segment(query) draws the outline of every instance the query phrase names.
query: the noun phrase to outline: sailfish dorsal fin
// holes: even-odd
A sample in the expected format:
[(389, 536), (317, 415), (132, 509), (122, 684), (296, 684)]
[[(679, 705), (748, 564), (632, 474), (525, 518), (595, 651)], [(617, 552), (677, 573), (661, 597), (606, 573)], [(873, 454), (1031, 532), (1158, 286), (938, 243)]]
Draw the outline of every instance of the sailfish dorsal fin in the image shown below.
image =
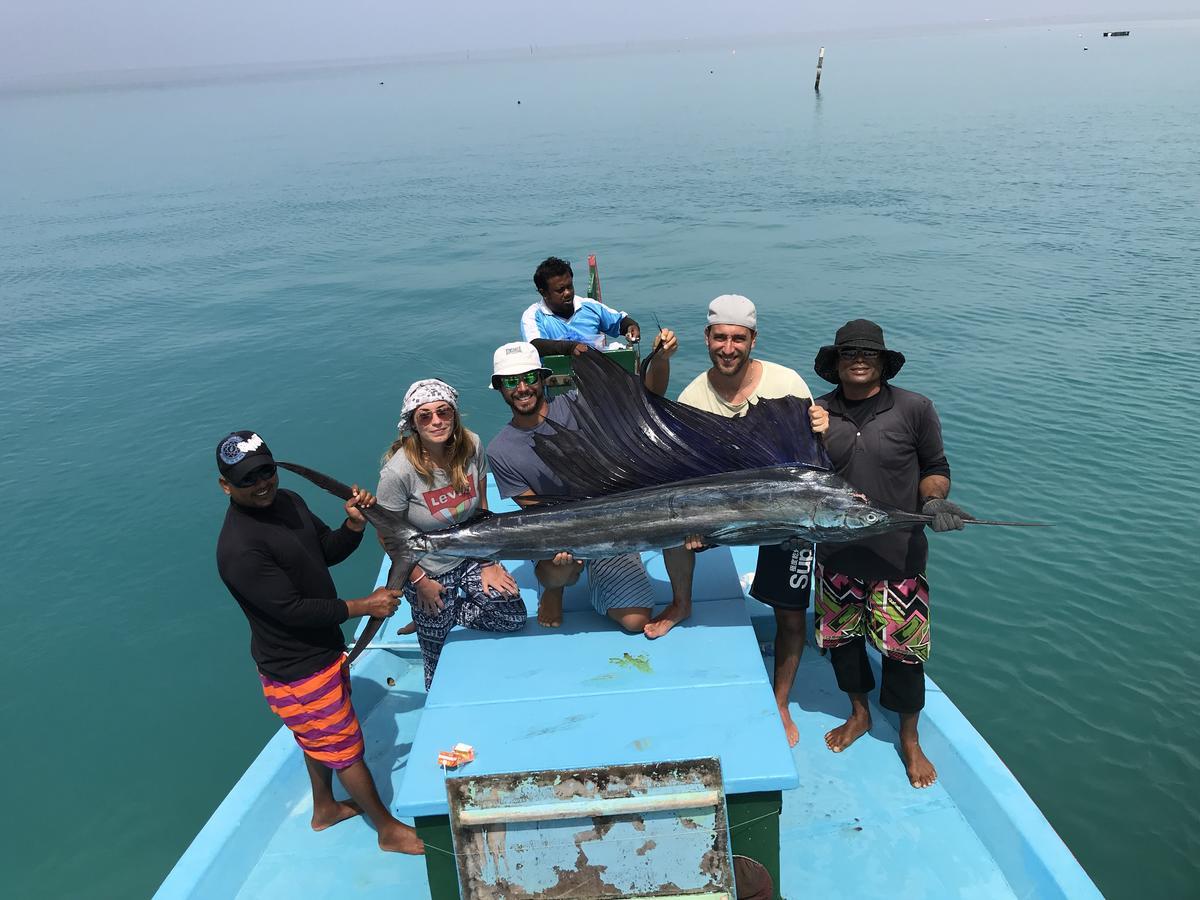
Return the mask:
[(572, 497), (593, 497), (731, 471), (786, 465), (831, 469), (827, 455), (811, 429), (808, 412), (812, 401), (791, 396), (754, 402), (744, 417), (726, 418), (649, 393), (639, 379), (599, 352), (591, 349), (571, 359), (576, 393), (564, 396), (579, 427), (571, 430), (547, 418), (550, 434), (534, 434), (534, 451), (568, 486)]

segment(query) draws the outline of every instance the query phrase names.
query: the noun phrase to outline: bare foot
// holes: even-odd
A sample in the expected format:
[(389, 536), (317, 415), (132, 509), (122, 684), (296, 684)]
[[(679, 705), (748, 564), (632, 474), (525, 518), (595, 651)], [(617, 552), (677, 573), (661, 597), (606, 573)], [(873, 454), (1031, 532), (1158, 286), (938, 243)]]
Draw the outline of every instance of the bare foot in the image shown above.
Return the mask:
[(563, 599), (561, 590), (557, 591), (546, 590), (539, 601), (537, 619), (540, 626), (547, 627), (559, 627), (562, 623), (562, 607)]
[(910, 782), (914, 788), (925, 788), (931, 786), (937, 779), (936, 769), (924, 754), (918, 742), (901, 740), (900, 753), (905, 765)]
[(650, 639), (656, 639), (666, 634), (676, 625), (688, 618), (691, 613), (691, 601), (682, 602), (675, 600), (661, 613), (646, 624), (643, 630), (646, 637)]
[(832, 752), (839, 753), (851, 746), (859, 737), (868, 732), (871, 726), (871, 720), (869, 715), (862, 715), (855, 713), (842, 725), (826, 733), (825, 740), (828, 747)]
[(393, 822), (379, 832), (378, 843), (380, 849), (391, 852), (396, 852), (414, 855), (422, 855), (425, 851), (424, 844), (412, 827), (399, 822)]
[(409, 635), (416, 632), (416, 626), (415, 622), (409, 622), (409, 623), (399, 628), (396, 633), (398, 635)]
[(778, 708), (788, 741), (789, 747), (793, 747), (798, 743), (799, 737), (798, 729), (791, 716), (787, 706), (780, 706)]
[(347, 819), (361, 814), (361, 809), (355, 801), (348, 799), (343, 801), (336, 801), (330, 806), (319, 811), (315, 810), (311, 822), (312, 829), (317, 832), (322, 831)]

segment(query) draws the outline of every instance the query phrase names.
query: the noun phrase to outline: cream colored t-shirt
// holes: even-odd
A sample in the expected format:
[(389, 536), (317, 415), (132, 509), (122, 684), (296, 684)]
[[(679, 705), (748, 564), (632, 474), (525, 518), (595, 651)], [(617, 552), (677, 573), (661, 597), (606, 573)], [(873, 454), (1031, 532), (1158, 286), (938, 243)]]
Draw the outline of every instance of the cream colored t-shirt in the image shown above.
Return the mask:
[(789, 368), (763, 360), (757, 360), (762, 367), (759, 383), (746, 400), (736, 405), (729, 404), (713, 390), (708, 378), (707, 370), (694, 379), (679, 395), (678, 402), (727, 417), (736, 417), (745, 413), (750, 402), (756, 402), (760, 399), (771, 399), (790, 395), (805, 399), (813, 398), (810, 389), (798, 373)]

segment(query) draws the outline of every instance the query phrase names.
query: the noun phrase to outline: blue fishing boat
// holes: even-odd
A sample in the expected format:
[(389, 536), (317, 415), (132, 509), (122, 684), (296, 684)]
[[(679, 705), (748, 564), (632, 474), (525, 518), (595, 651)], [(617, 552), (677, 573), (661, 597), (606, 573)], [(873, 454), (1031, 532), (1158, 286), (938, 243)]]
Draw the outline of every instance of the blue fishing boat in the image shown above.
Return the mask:
[[(846, 706), (828, 662), (809, 646), (790, 698), (801, 741), (789, 749), (776, 711), (768, 676), (773, 624), (771, 610), (746, 595), (756, 548), (715, 548), (697, 556), (693, 617), (656, 642), (629, 635), (589, 610), (584, 583), (567, 590), (562, 628), (542, 629), (533, 619), (517, 634), (495, 635), (455, 629), (447, 640), (433, 686), (426, 695), (416, 640), (397, 635), (402, 609), (352, 668), (353, 699), (365, 731), (368, 763), (384, 801), (398, 816), (414, 820), (427, 845), (425, 858), (383, 853), (361, 816), (318, 834), (310, 830), (311, 793), (298, 747), (285, 728), (271, 739), (183, 854), (155, 895), (159, 898), (393, 898), (435, 900), (451, 897), (735, 897), (728, 862), (731, 852), (757, 859), (773, 874), (777, 897), (1100, 897), (1098, 890), (1015, 778), (944, 693), (930, 680), (921, 725), (922, 744), (938, 768), (938, 782), (923, 791), (910, 787), (897, 751), (897, 723), (893, 715), (873, 704), (873, 730), (841, 755), (828, 752), (822, 735), (843, 720)], [(509, 563), (530, 610), (536, 609), (536, 588), (531, 563)], [(472, 746), (475, 759), (450, 770), (438, 765), (438, 754), (460, 742)], [(662, 605), (670, 595), (660, 555), (645, 555)], [(639, 786), (621, 796), (595, 786), (615, 779)], [(488, 506), (497, 511), (514, 508), (492, 490)]]

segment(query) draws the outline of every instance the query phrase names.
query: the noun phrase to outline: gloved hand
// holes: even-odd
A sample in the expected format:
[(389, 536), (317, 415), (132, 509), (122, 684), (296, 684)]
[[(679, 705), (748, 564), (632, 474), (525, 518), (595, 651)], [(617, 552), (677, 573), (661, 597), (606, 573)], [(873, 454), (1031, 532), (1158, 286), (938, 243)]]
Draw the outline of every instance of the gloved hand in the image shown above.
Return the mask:
[(782, 551), (787, 552), (794, 552), (801, 549), (813, 547), (813, 541), (799, 537), (792, 537), (782, 542), (779, 546)]
[(933, 520), (930, 526), (935, 532), (943, 532), (951, 530), (962, 530), (964, 526), (964, 518), (969, 518), (969, 514), (959, 506), (946, 499), (934, 498), (926, 501), (922, 507), (921, 511), (923, 515), (933, 516)]

